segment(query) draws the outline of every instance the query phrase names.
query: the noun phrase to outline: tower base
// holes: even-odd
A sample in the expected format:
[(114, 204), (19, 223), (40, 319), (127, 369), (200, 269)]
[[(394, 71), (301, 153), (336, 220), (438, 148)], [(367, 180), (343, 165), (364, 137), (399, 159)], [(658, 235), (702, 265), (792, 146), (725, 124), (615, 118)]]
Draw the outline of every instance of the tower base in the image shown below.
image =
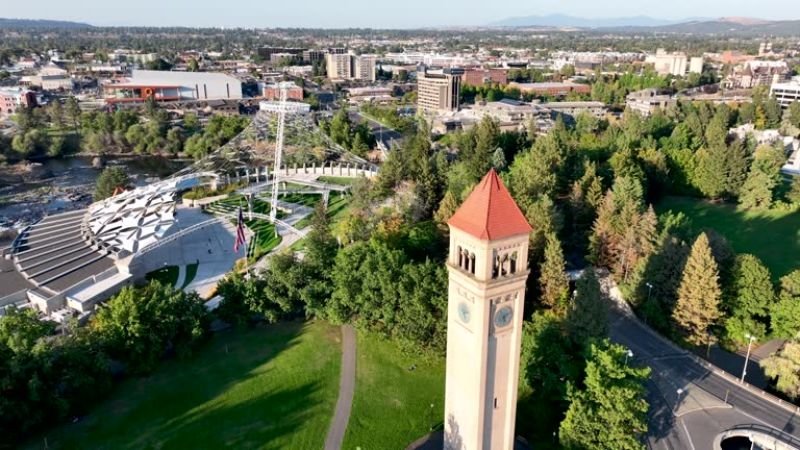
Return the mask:
[[(408, 446), (405, 450), (443, 450), (444, 442), (444, 432), (440, 430), (441, 431), (435, 431), (415, 441)], [(515, 441), (514, 450), (531, 450), (531, 448), (524, 438), (518, 436)], [(506, 450), (504, 449), (486, 449), (489, 450)]]

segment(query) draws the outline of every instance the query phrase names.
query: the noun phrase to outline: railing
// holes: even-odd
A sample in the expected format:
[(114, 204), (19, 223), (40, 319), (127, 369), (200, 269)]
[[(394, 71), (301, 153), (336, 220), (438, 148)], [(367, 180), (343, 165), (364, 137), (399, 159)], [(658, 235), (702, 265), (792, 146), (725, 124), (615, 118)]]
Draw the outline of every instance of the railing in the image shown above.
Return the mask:
[(800, 449), (800, 439), (771, 427), (759, 424), (751, 424), (747, 425), (740, 425), (732, 428), (727, 432), (736, 431), (753, 431), (770, 436), (771, 437), (776, 438), (784, 442)]
[(153, 250), (176, 240), (181, 237), (217, 223), (223, 223), (223, 218), (215, 218), (191, 226), (156, 242), (152, 243), (137, 251), (133, 256), (134, 258), (140, 256)]

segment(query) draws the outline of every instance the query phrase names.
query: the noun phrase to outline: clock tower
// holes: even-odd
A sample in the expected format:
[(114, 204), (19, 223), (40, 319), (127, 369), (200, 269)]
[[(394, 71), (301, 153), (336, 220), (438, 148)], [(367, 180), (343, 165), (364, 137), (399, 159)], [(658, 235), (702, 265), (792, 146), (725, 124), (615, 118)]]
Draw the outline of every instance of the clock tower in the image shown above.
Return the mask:
[(444, 438), (444, 450), (512, 450), (515, 442), (515, 422), (525, 287), (528, 274), (527, 260), (530, 226), (495, 171), (491, 170), (476, 187), (448, 223), (450, 230), (450, 244), (448, 261), (449, 283)]

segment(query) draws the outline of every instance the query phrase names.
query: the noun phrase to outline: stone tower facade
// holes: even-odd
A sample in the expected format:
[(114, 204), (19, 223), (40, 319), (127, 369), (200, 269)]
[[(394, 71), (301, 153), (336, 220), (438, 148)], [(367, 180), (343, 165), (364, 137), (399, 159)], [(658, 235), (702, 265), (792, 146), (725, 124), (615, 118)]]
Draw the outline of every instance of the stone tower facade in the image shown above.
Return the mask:
[(529, 271), (527, 265), (530, 225), (493, 169), (484, 178), (450, 220), (450, 246), (447, 264), (449, 280), (444, 449), (449, 450), (509, 450), (514, 447), (516, 409), (525, 286)]

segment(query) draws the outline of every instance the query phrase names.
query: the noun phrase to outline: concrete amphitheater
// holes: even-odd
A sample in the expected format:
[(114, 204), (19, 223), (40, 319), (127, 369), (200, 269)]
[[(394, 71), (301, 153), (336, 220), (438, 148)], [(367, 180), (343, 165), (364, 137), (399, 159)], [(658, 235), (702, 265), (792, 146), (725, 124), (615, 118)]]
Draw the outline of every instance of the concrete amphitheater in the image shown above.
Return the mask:
[[(235, 235), (234, 213), (208, 215), (193, 201), (186, 205), (179, 201), (182, 193), (201, 184), (215, 189), (216, 185), (234, 182), (247, 184), (242, 192), (253, 194), (270, 187), (274, 179), (267, 164), (253, 159), (237, 142), (238, 138), (194, 165), (162, 181), (128, 191), (91, 205), (85, 209), (48, 216), (22, 230), (10, 245), (3, 249), (0, 261), (0, 316), (8, 307), (37, 308), (46, 318), (61, 322), (71, 317), (84, 317), (92, 313), (96, 305), (126, 286), (143, 280), (148, 273), (169, 266), (199, 265), (197, 281), (184, 288), (206, 295), (212, 293), (217, 281), (234, 267), (236, 260), (244, 257), (244, 248), (237, 255), (233, 251)], [(318, 176), (375, 177), (377, 169), (363, 161), (306, 166), (280, 167), (280, 178), (307, 185), (311, 189), (319, 189)], [(275, 220), (279, 233), (299, 233), (291, 224)], [(266, 126), (268, 119), (259, 114), (250, 126), (257, 131)], [(242, 136), (254, 131), (246, 130)]]

